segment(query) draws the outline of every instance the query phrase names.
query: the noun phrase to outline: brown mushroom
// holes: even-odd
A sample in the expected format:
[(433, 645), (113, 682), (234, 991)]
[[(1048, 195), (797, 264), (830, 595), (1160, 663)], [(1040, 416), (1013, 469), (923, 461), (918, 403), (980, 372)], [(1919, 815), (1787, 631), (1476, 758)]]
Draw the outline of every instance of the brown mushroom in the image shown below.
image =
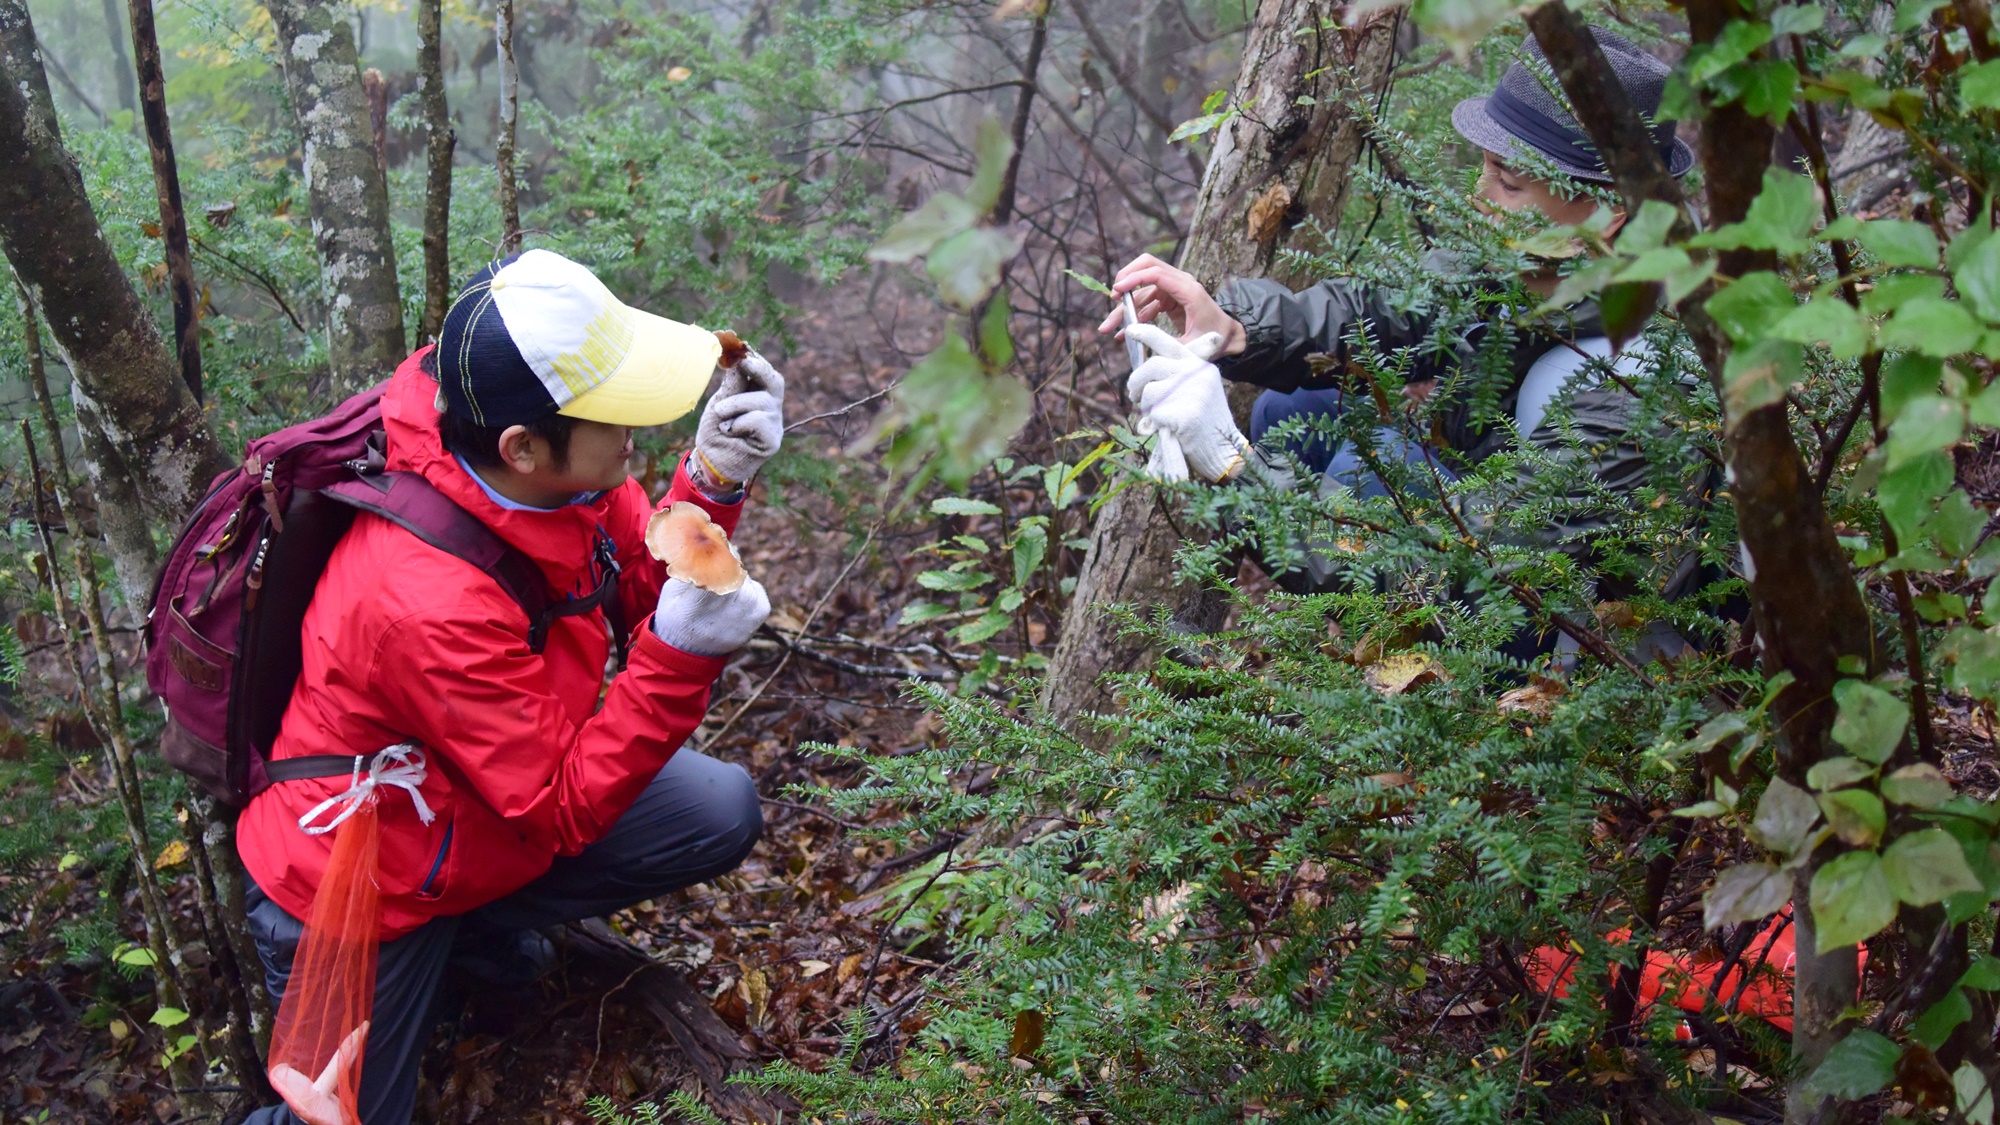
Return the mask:
[(724, 368), (734, 368), (748, 355), (750, 348), (737, 334), (730, 330), (719, 330), (714, 333), (721, 345), (722, 350), (720, 364)]
[(713, 523), (707, 512), (696, 504), (680, 500), (668, 508), (657, 511), (649, 518), (644, 540), (653, 557), (666, 563), (669, 576), (686, 581), (712, 593), (729, 594), (741, 588), (748, 578), (736, 550), (721, 527)]

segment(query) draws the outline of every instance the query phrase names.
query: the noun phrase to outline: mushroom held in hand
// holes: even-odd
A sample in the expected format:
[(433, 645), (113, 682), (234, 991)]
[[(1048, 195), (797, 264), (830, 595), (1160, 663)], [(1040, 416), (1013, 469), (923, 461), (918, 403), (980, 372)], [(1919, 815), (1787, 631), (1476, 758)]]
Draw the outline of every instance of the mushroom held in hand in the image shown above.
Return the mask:
[(747, 576), (734, 547), (721, 527), (713, 523), (707, 512), (696, 504), (680, 500), (668, 508), (656, 511), (650, 518), (645, 533), (646, 546), (653, 557), (666, 563), (669, 577), (683, 580), (712, 593), (728, 594), (742, 588)]
[(749, 354), (750, 348), (737, 334), (730, 330), (719, 330), (714, 333), (721, 346), (720, 366), (726, 369), (735, 367)]

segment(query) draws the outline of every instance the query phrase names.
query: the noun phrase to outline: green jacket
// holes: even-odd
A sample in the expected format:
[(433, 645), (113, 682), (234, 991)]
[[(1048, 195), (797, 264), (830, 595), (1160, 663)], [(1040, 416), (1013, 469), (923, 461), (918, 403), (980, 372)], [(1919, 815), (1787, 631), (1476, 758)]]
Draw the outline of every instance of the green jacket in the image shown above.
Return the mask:
[[(1297, 293), (1269, 279), (1241, 279), (1227, 282), (1216, 295), (1219, 305), (1245, 327), (1246, 350), (1218, 362), (1224, 377), (1283, 392), (1334, 387), (1344, 381), (1356, 328), (1364, 328), (1377, 353), (1411, 349), (1410, 382), (1438, 378), (1431, 443), (1441, 449), (1441, 461), (1466, 470), (1503, 449), (1513, 437), (1503, 420), (1513, 418), (1523, 378), (1537, 359), (1559, 344), (1542, 333), (1518, 332), (1506, 343), (1496, 378), (1483, 381), (1464, 368), (1479, 352), (1483, 333), (1511, 330), (1499, 323), (1479, 325), (1464, 337), (1442, 337), (1431, 318), (1396, 307), (1391, 293), (1336, 280), (1323, 281)], [(1526, 438), (1549, 459), (1586, 468), (1617, 501), (1575, 494), (1550, 523), (1533, 529), (1494, 528), (1497, 541), (1587, 557), (1592, 537), (1612, 524), (1652, 476), (1635, 431), (1639, 406), (1636, 397), (1608, 378), (1598, 385), (1563, 393), (1567, 434), (1546, 420)], [(1504, 510), (1532, 484), (1531, 470), (1525, 468), (1488, 491), (1467, 497), (1461, 511), (1474, 524), (1490, 526), (1492, 512)], [(1595, 304), (1571, 308), (1564, 336), (1571, 340), (1604, 335)], [(1691, 466), (1684, 486), (1692, 496), (1709, 485), (1706, 465)], [(1684, 562), (1665, 583), (1670, 594), (1691, 584), (1693, 568)], [(1307, 357), (1328, 354), (1335, 362), (1316, 374)], [(1489, 398), (1485, 411), (1474, 410), (1474, 397)], [(1314, 573), (1309, 585), (1324, 588), (1323, 575)]]

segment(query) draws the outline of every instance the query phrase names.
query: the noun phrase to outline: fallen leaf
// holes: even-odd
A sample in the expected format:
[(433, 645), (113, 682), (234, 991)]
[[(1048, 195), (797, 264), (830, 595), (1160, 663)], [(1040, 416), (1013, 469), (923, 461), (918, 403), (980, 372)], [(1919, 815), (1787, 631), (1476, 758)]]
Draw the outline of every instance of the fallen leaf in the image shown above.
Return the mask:
[(1630, 628), (1640, 623), (1640, 619), (1636, 611), (1627, 601), (1605, 601), (1594, 606), (1596, 615), (1603, 626), (1616, 629)]
[(1558, 680), (1537, 677), (1527, 686), (1510, 690), (1502, 694), (1498, 703), (1498, 710), (1502, 715), (1519, 714), (1538, 719), (1546, 719), (1550, 714), (1556, 701), (1565, 693), (1565, 686)]
[(759, 1028), (765, 1023), (768, 1013), (770, 990), (768, 978), (760, 968), (750, 968), (745, 970), (738, 984), (738, 994), (745, 1004), (748, 1025)]
[(121, 1019), (112, 1019), (107, 1026), (107, 1029), (115, 1041), (122, 1041), (129, 1036), (131, 1030), (130, 1025)]
[(1039, 1010), (1024, 1010), (1016, 1014), (1010, 1040), (1010, 1055), (1017, 1059), (1032, 1059), (1044, 1041), (1045, 1031), (1045, 1018)]
[(844, 984), (857, 974), (864, 959), (862, 954), (856, 953), (843, 958), (836, 971), (836, 983)]
[(189, 857), (189, 848), (185, 841), (176, 839), (169, 842), (160, 852), (154, 862), (155, 870), (164, 870), (185, 863)]
[(667, 71), (665, 76), (669, 82), (680, 83), (690, 78), (692, 73), (691, 69), (685, 66), (674, 66)]
[(991, 17), (995, 22), (1025, 15), (1039, 15), (1044, 7), (1046, 0), (1000, 0)]
[(801, 974), (804, 979), (811, 979), (826, 972), (833, 967), (829, 962), (813, 959), (800, 961)]
[(1400, 695), (1427, 684), (1452, 678), (1443, 666), (1427, 654), (1419, 652), (1406, 652), (1387, 656), (1367, 669), (1364, 678), (1369, 687), (1385, 695)]

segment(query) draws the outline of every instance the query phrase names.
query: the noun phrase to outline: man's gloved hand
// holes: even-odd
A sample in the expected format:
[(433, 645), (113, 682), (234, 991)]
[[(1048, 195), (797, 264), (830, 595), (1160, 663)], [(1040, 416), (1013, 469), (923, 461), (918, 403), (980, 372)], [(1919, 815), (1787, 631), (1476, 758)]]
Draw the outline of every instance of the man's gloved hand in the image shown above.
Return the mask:
[(746, 643), (771, 612), (767, 592), (755, 579), (747, 579), (742, 587), (729, 594), (715, 594), (680, 579), (669, 579), (662, 588), (652, 625), (655, 635), (668, 644), (690, 654), (715, 657), (727, 655)]
[(728, 491), (746, 486), (760, 468), (778, 449), (782, 441), (784, 377), (753, 349), (736, 366), (726, 369), (700, 420), (695, 445), (697, 460), (716, 486)]
[(1210, 360), (1224, 344), (1222, 335), (1210, 331), (1185, 344), (1153, 325), (1139, 324), (1125, 328), (1126, 336), (1147, 346), (1154, 354), (1130, 374), (1127, 393), (1143, 415), (1135, 428), (1142, 434), (1158, 434), (1147, 472), (1158, 480), (1185, 480), (1191, 472), (1209, 482), (1228, 480), (1243, 468), (1249, 445), (1232, 418), (1220, 372)]

